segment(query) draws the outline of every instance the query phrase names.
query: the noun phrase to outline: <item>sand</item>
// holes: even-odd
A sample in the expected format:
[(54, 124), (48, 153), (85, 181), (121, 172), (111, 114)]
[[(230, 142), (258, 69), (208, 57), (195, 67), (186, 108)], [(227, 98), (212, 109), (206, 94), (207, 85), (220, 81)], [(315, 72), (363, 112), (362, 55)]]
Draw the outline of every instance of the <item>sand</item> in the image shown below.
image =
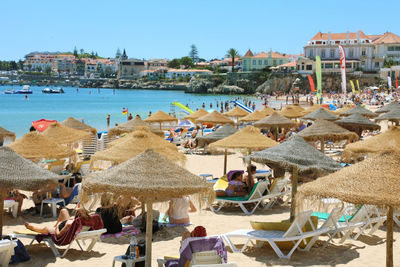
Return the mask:
[[(343, 244), (331, 244), (326, 248), (321, 248), (321, 242), (309, 252), (296, 251), (290, 260), (279, 259), (271, 249), (265, 248), (250, 248), (244, 254), (228, 252), (228, 262), (235, 262), (240, 266), (270, 266), (274, 265), (287, 266), (383, 266), (385, 262), (385, 228), (381, 227), (374, 236), (364, 235), (357, 241), (347, 241)], [(259, 209), (251, 216), (245, 216), (239, 208), (226, 208), (219, 214), (215, 214), (205, 207), (195, 213), (191, 214), (192, 225), (186, 228), (182, 227), (168, 228), (156, 234), (154, 238), (153, 249), (153, 266), (157, 266), (156, 259), (165, 255), (177, 255), (181, 236), (185, 229), (191, 230), (198, 225), (205, 226), (209, 235), (216, 235), (239, 229), (246, 229), (250, 228), (249, 220), (262, 221), (277, 221), (289, 218), (289, 206), (276, 206), (266, 211)], [(34, 244), (29, 251), (31, 260), (18, 266), (111, 266), (114, 256), (121, 255), (127, 250), (129, 238), (120, 238), (97, 243), (93, 250), (89, 253), (80, 251), (78, 246), (75, 242), (65, 258), (55, 258), (49, 248), (43, 244)], [(217, 177), (221, 175), (223, 170), (223, 155), (214, 156), (188, 155), (187, 168), (194, 173), (210, 173)], [(24, 221), (49, 224), (55, 223), (52, 218), (44, 218), (28, 215), (14, 219), (7, 213), (3, 233), (11, 233), (15, 230), (22, 229)], [(240, 154), (233, 154), (228, 156), (228, 169), (243, 169), (244, 167)], [(394, 242), (394, 261), (400, 267), (400, 256), (396, 253), (400, 248), (399, 242)], [(23, 205), (28, 208), (33, 204), (28, 201)], [(165, 211), (167, 205), (161, 205), (160, 212)], [(395, 226), (395, 241), (398, 236), (398, 228)], [(28, 239), (21, 239), (24, 244), (28, 244)]]

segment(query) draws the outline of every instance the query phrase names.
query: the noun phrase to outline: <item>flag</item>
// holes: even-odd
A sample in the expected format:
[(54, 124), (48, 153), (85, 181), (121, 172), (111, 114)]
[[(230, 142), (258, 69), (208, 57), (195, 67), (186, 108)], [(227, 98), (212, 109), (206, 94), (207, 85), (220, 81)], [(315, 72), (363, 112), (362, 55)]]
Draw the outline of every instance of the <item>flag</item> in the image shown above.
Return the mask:
[(128, 113), (128, 108), (124, 109), (123, 108), (122, 113), (123, 115), (127, 115)]
[(390, 78), (390, 76), (387, 77), (388, 81), (388, 88), (389, 90), (392, 86), (391, 76)]
[(350, 80), (350, 82), (352, 89), (353, 94), (356, 94), (356, 92), (354, 84), (352, 80)]
[(396, 89), (400, 88), (399, 87), (398, 81), (398, 77), (396, 75)]
[(316, 71), (317, 89), (317, 99), (321, 98), (322, 92), (322, 79), (321, 64), (321, 60), (319, 56), (316, 56)]
[(357, 86), (357, 92), (355, 93), (359, 94), (360, 93), (360, 89), (359, 82), (360, 81), (356, 80)]
[[(344, 46), (339, 45), (339, 50), (340, 64), (342, 80), (342, 93), (345, 94), (346, 94), (346, 62), (345, 51), (343, 47)], [(354, 83), (353, 86), (354, 88)]]
[(310, 83), (311, 92), (315, 92), (316, 91), (315, 88), (314, 82), (312, 76), (310, 75), (308, 75), (309, 85)]

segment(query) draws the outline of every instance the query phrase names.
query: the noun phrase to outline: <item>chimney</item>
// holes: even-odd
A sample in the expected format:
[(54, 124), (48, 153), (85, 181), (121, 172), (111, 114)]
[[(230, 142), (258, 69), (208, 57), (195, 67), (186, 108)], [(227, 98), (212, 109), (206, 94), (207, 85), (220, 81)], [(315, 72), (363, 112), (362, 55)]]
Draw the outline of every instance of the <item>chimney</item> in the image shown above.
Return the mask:
[(360, 44), (360, 38), (361, 32), (359, 29), (357, 32), (357, 44)]
[(327, 33), (328, 37), (327, 45), (328, 44), (330, 44), (331, 36), (331, 31), (328, 31), (328, 35)]
[(349, 42), (349, 38), (350, 32), (351, 31), (347, 30), (346, 35), (346, 44), (350, 43)]

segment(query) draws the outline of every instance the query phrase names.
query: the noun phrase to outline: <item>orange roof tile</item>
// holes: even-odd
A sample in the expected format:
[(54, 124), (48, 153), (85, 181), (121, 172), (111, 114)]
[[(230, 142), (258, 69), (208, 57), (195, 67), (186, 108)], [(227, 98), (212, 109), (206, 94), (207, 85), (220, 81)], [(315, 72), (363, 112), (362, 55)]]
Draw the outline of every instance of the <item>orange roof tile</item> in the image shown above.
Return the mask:
[(271, 54), (271, 58), (288, 58), (291, 56), (281, 54), (276, 52), (270, 51), (271, 52), (266, 53), (268, 52), (262, 52), (254, 56), (254, 58), (269, 58), (269, 54)]
[(384, 35), (379, 38), (373, 41), (373, 44), (400, 44), (400, 36), (399, 36), (395, 34), (390, 32), (386, 32)]
[[(333, 40), (345, 40), (347, 37), (347, 33), (331, 33), (330, 35), (330, 39)], [(328, 40), (328, 33), (323, 33), (319, 32), (310, 40)], [(357, 39), (357, 32), (350, 32), (349, 35), (349, 39)], [(360, 31), (360, 38), (364, 39), (368, 39), (368, 36), (363, 33), (365, 32)]]
[(245, 57), (253, 57), (254, 55), (250, 49), (249, 49), (244, 56)]

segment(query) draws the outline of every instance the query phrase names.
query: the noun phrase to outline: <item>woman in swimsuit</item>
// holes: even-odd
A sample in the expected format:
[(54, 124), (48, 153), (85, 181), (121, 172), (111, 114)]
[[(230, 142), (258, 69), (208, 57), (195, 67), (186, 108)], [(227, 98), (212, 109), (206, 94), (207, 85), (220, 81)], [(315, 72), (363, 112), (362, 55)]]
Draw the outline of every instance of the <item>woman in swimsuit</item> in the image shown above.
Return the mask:
[(82, 208), (76, 210), (74, 218), (70, 217), (67, 209), (63, 208), (60, 212), (58, 219), (55, 225), (53, 226), (35, 226), (27, 222), (25, 223), (25, 227), (28, 229), (41, 234), (54, 234), (58, 237), (62, 236), (70, 227), (72, 224), (75, 218), (81, 217), (84, 220), (89, 220), (90, 216), (86, 210)]

